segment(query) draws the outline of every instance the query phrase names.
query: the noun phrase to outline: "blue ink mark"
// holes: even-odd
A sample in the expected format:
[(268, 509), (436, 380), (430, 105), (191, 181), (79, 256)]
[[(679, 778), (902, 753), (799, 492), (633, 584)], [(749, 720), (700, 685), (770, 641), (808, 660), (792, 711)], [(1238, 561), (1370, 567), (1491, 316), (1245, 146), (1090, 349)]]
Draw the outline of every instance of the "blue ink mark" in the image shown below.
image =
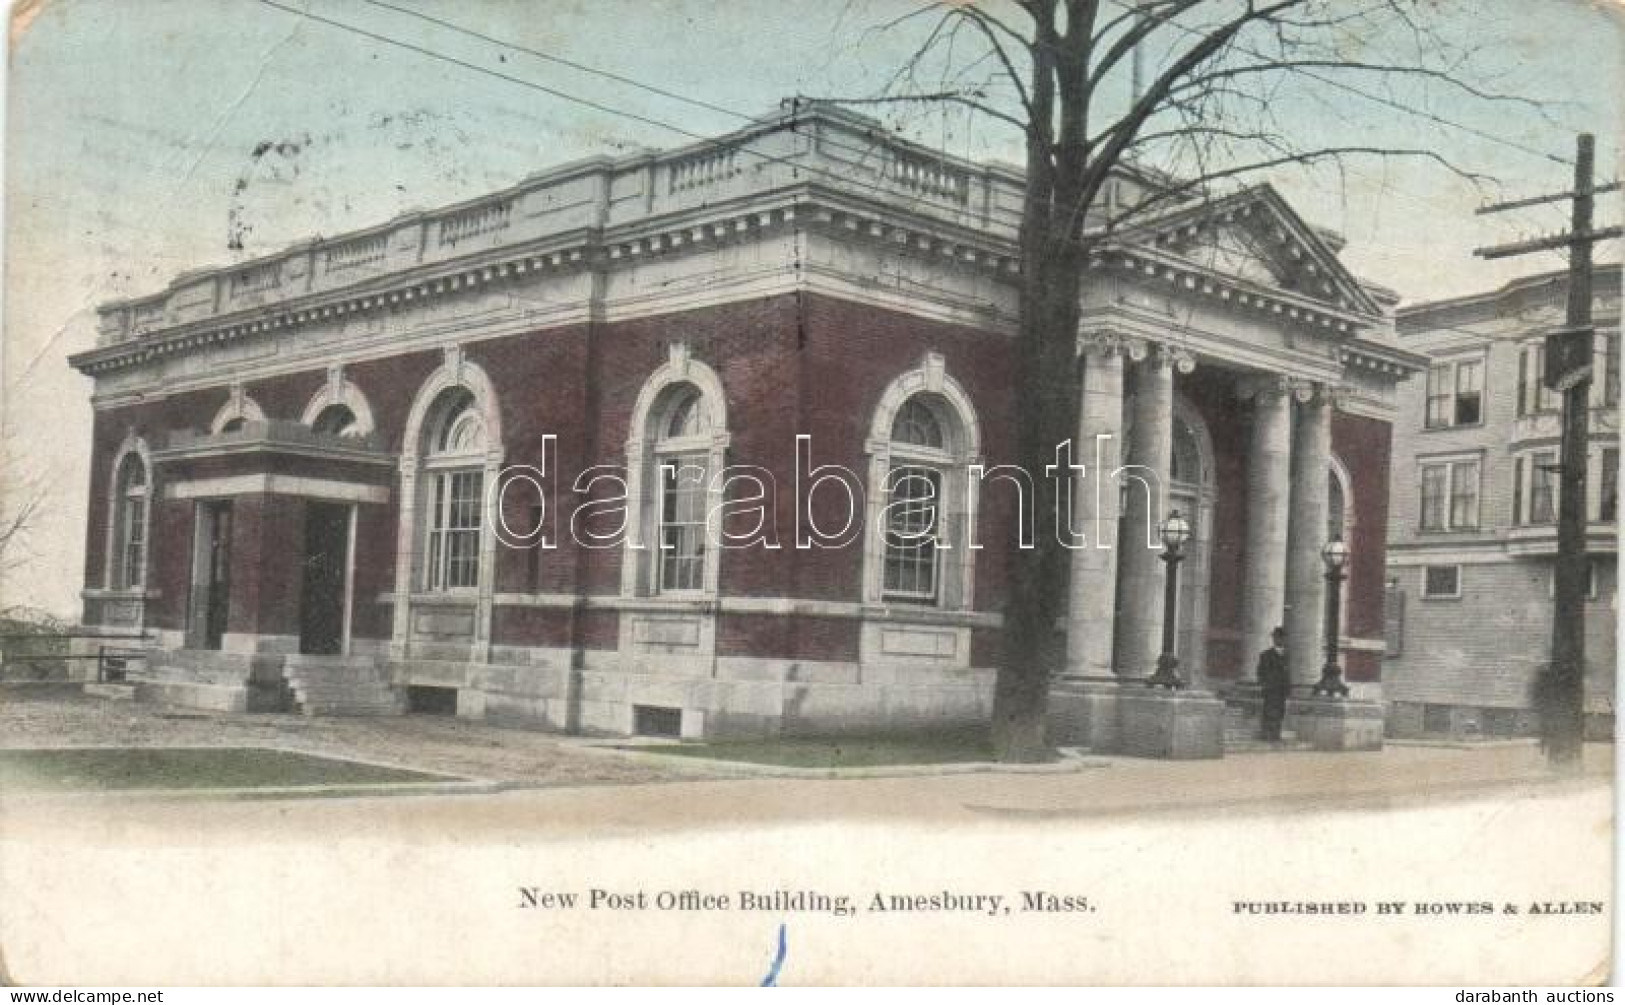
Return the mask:
[(765, 987), (778, 987), (778, 978), (787, 954), (787, 926), (781, 923), (779, 927), (776, 953), (768, 972), (759, 985)]

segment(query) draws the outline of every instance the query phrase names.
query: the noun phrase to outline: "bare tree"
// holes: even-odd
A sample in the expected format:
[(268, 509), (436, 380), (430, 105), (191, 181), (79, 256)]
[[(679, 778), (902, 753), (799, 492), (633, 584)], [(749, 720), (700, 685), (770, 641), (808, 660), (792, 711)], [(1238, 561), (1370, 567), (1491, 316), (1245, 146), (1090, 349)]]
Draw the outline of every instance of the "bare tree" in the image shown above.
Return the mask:
[[(1020, 133), (1025, 145), (1026, 186), (1019, 240), (1021, 266), (1015, 423), (1018, 463), (1035, 472), (1052, 462), (1053, 449), (1076, 429), (1079, 373), (1075, 356), (1082, 286), (1093, 249), (1162, 210), (1205, 196), (1216, 182), (1275, 167), (1333, 162), (1357, 155), (1426, 158), (1470, 180), (1488, 180), (1463, 170), (1433, 150), (1367, 143), (1331, 144), (1295, 141), (1277, 118), (1276, 103), (1285, 96), (1332, 105), (1330, 94), (1399, 83), (1445, 89), (1466, 100), (1532, 102), (1491, 92), (1464, 76), (1465, 51), (1433, 30), (1428, 0), (1031, 0), (965, 2), (930, 3), (885, 27), (931, 18), (922, 42), (881, 93), (860, 101), (954, 106)], [(1053, 536), (1040, 534), (1035, 548), (1010, 547), (1003, 650), (993, 707), (993, 742), (1000, 760), (1019, 761), (1048, 757), (1043, 715), (1055, 656), (1050, 640), (1065, 603), (1068, 553)], [(1136, 201), (1103, 214), (1100, 205), (1109, 180), (1126, 166), (1156, 164), (1164, 180)], [(1035, 479), (1038, 526), (1053, 526), (1060, 500), (1054, 479)]]
[(45, 487), (40, 478), (24, 472), (14, 440), (0, 441), (0, 579), (21, 569), (34, 557), (28, 547), (28, 538), (41, 515), (46, 496)]

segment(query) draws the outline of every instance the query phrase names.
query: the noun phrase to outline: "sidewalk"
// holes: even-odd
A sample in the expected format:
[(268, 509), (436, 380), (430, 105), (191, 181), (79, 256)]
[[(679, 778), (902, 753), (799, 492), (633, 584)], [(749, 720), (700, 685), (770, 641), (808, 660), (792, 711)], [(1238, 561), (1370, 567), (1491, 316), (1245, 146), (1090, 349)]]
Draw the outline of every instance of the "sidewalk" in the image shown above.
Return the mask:
[[(154, 833), (171, 835), (177, 813), (199, 828), (267, 825), (285, 839), (309, 838), (365, 820), (367, 826), (397, 828), (431, 841), (446, 834), (545, 837), (856, 821), (974, 825), (1155, 815), (1275, 814), (1308, 810), (1380, 810), (1459, 800), (1499, 800), (1604, 787), (1612, 782), (1613, 746), (1589, 744), (1581, 774), (1554, 776), (1534, 744), (1487, 744), (1477, 748), (1397, 745), (1376, 753), (1242, 753), (1218, 761), (1176, 762), (1091, 757), (1076, 770), (1037, 773), (991, 766), (974, 773), (921, 773), (832, 779), (747, 777), (708, 762), (592, 749), (590, 741), (423, 717), (359, 720), (203, 714), (181, 720), (129, 704), (75, 700), (0, 706), (5, 747), (54, 746), (76, 743), (195, 743), (271, 745), (451, 773), (501, 785), (506, 791), (469, 794), (202, 803), (166, 807), (161, 814), (137, 801), (80, 800), (79, 809), (112, 826), (163, 816), (170, 822)], [(29, 800), (8, 798), (6, 830), (27, 826)]]

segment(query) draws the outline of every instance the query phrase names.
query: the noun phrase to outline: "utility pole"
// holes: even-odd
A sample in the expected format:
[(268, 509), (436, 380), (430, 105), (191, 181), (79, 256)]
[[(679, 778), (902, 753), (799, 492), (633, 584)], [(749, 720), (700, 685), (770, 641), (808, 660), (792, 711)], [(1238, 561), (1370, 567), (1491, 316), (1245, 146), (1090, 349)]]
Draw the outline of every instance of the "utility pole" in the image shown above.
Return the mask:
[(1559, 506), (1550, 661), (1541, 668), (1535, 692), (1542, 738), (1549, 762), (1555, 766), (1577, 767), (1582, 750), (1585, 652), (1584, 602), (1587, 590), (1586, 519), (1586, 482), (1589, 399), (1593, 373), (1594, 330), (1592, 322), (1592, 248), (1597, 242), (1622, 235), (1619, 226), (1593, 230), (1594, 196), (1618, 188), (1618, 183), (1597, 187), (1594, 177), (1594, 137), (1590, 134), (1578, 135), (1573, 191), (1495, 204), (1479, 209), (1480, 215), (1561, 200), (1572, 200), (1572, 221), (1569, 233), (1477, 250), (1475, 254), (1490, 260), (1564, 248), (1569, 254), (1565, 328), (1547, 336), (1545, 344), (1545, 383), (1563, 395), (1559, 480)]

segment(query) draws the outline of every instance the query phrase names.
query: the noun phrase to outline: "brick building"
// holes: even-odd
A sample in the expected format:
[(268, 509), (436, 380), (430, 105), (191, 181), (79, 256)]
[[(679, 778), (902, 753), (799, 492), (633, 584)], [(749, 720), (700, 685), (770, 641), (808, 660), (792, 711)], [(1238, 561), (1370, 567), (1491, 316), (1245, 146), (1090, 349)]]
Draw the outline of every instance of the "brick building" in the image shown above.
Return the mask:
[[(1397, 324), (1402, 343), (1432, 358), (1426, 380), (1411, 381), (1401, 390), (1393, 456), (1393, 513), (1388, 532), (1393, 649), (1385, 676), (1392, 735), (1533, 733), (1530, 690), (1538, 666), (1550, 657), (1553, 570), (1556, 552), (1557, 476), (1562, 398), (1543, 386), (1543, 338), (1564, 325), (1567, 273), (1557, 272), (1516, 280), (1487, 293), (1416, 305), (1400, 311)], [(1593, 311), (1597, 327), (1590, 411), (1586, 513), (1591, 592), (1586, 611), (1586, 708), (1597, 730), (1611, 731), (1616, 658), (1619, 346), (1620, 266), (1596, 270)]]
[[(560, 728), (697, 735), (985, 719), (998, 652), (1005, 546), (1016, 532), (1016, 483), (979, 470), (1010, 462), (1020, 172), (955, 160), (886, 135), (870, 119), (815, 105), (677, 151), (585, 160), (538, 174), (505, 191), (233, 266), (183, 273), (159, 293), (103, 306), (98, 346), (71, 361), (96, 382), (84, 622), (112, 630), (142, 624), (159, 637), (140, 693), (210, 707), (365, 712), (412, 708)], [(1318, 551), (1332, 532), (1353, 542), (1343, 657), (1357, 691), (1379, 688), (1392, 388), (1421, 362), (1393, 342), (1390, 294), (1360, 283), (1338, 262), (1339, 237), (1308, 225), (1266, 184), (1210, 201), (1177, 203), (1101, 246), (1092, 261), (1078, 341), (1083, 393), (1076, 520), (1091, 545), (1075, 551), (1069, 616), (1055, 638), (1075, 676), (1144, 676), (1160, 647), (1162, 565), (1141, 541), (1173, 506), (1195, 522), (1177, 612), (1180, 659), (1199, 685), (1245, 677), (1274, 624), (1289, 623), (1300, 683), (1318, 678), (1323, 582)], [(1155, 190), (1158, 177), (1122, 171), (1090, 222)], [(1087, 479), (1128, 462), (1145, 475), (1095, 494)]]

